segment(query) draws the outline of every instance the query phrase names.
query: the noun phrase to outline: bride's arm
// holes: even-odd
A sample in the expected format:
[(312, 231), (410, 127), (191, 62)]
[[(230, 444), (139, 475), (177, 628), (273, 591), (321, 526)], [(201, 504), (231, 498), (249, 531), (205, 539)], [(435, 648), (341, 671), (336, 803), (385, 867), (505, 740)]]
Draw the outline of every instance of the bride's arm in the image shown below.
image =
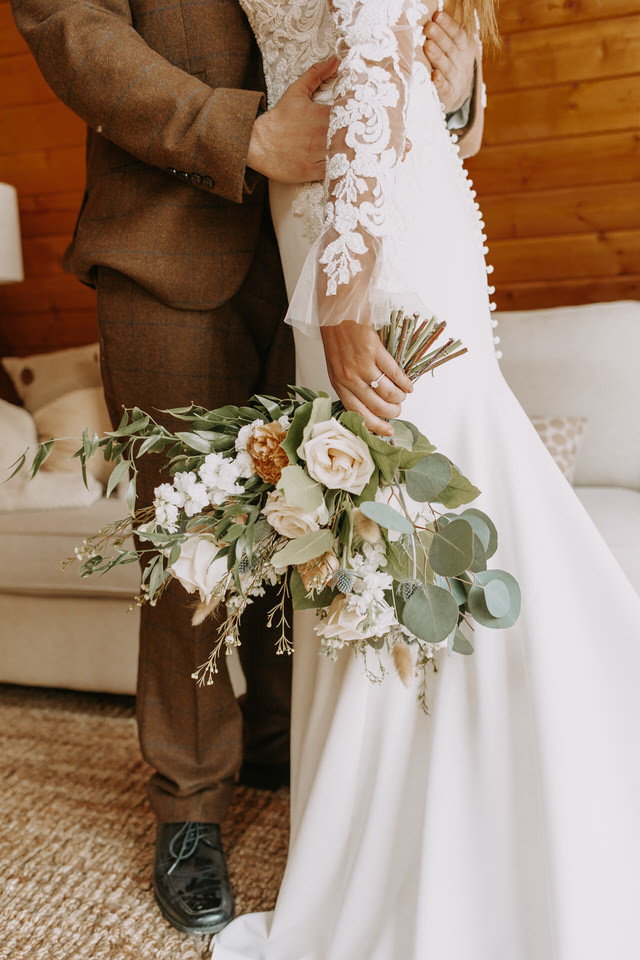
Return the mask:
[[(392, 431), (383, 419), (399, 415), (399, 405), (413, 386), (382, 345), (373, 327), (376, 309), (374, 292), (378, 263), (388, 226), (387, 211), (392, 199), (395, 169), (410, 147), (405, 135), (405, 110), (409, 80), (416, 49), (421, 46), (421, 29), (417, 23), (426, 10), (411, 0), (331, 0), (332, 14), (340, 32), (342, 58), (334, 90), (336, 96), (330, 119), (327, 168), (328, 214), (317, 267), (318, 312), (330, 380), (345, 406), (362, 414), (370, 428), (387, 435)], [(370, 384), (384, 374), (376, 390)]]

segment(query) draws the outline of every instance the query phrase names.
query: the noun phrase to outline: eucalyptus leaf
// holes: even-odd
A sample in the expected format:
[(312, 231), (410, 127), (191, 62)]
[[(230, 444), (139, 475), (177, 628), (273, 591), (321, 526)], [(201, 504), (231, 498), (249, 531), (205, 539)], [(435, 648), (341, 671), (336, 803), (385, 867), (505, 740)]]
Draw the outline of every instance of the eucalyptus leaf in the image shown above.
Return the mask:
[(142, 431), (149, 424), (150, 420), (149, 416), (145, 416), (140, 419), (129, 422), (121, 423), (117, 430), (109, 433), (108, 435), (118, 438), (130, 436), (131, 435)]
[(257, 394), (252, 398), (262, 405), (274, 421), (279, 419), (283, 414), (280, 403), (276, 398), (270, 396)]
[(405, 481), (408, 494), (415, 502), (435, 502), (450, 482), (452, 477), (452, 468), (448, 459), (440, 454), (434, 452), (421, 460), (413, 467), (405, 472)]
[[(498, 534), (495, 525), (488, 515), (476, 508), (471, 507), (464, 510), (461, 515), (471, 522), (475, 531), (483, 542), (483, 546), (485, 550), (487, 558), (491, 558), (496, 552), (498, 545)], [(482, 536), (479, 529), (480, 524), (483, 524), (489, 532), (488, 542), (485, 542), (486, 535)]]
[(469, 655), (474, 652), (474, 648), (468, 638), (465, 636), (457, 626), (453, 638), (452, 651), (464, 655)]
[[(521, 602), (520, 588), (514, 577), (504, 571), (498, 570), (487, 570), (479, 572), (476, 576), (476, 583), (470, 589), (468, 599), (468, 605), (471, 615), (483, 626), (499, 629), (512, 626), (517, 620), (520, 614)], [(509, 608), (506, 614), (498, 617), (493, 615), (490, 611), (486, 601), (486, 588), (494, 581), (499, 581), (506, 589), (509, 596)], [(494, 600), (498, 592), (494, 591)]]
[(54, 447), (55, 441), (52, 439), (40, 444), (32, 463), (30, 472), (31, 480), (35, 477), (40, 468), (50, 455)]
[[(160, 447), (165, 445), (168, 439), (161, 433), (153, 433), (145, 439), (138, 450), (137, 457), (141, 456), (151, 451), (156, 447)], [(105, 452), (105, 458), (109, 459), (106, 454)]]
[(211, 442), (207, 440), (195, 433), (191, 432), (177, 432), (175, 434), (186, 447), (201, 454), (209, 454), (211, 451)]
[(449, 591), (431, 584), (427, 584), (417, 589), (405, 604), (402, 614), (402, 622), (414, 635), (426, 642), (433, 643), (439, 643), (447, 638), (456, 624), (458, 616), (458, 605)]
[(126, 503), (129, 514), (133, 516), (135, 512), (136, 490), (136, 480), (135, 475), (132, 476), (127, 485), (126, 492)]
[(26, 460), (26, 451), (12, 464), (7, 469), (13, 468), (11, 474), (2, 482), (5, 483), (11, 479), (22, 469), (25, 464)]
[(460, 472), (456, 467), (453, 467), (451, 480), (444, 489), (440, 491), (436, 501), (442, 504), (449, 509), (454, 509), (464, 504), (471, 502), (479, 496), (481, 491), (476, 487), (465, 477)]
[(285, 451), (291, 464), (296, 464), (298, 460), (297, 450), (301, 443), (304, 431), (311, 415), (312, 407), (312, 401), (308, 401), (297, 409), (290, 424), (285, 440), (281, 444), (282, 449)]
[(391, 420), (390, 423), (393, 428), (393, 439), (394, 445), (405, 448), (406, 450), (411, 451), (414, 443), (418, 438), (419, 433), (416, 427), (408, 422), (400, 420)]
[(506, 585), (500, 579), (494, 578), (486, 583), (484, 588), (485, 598), (485, 603), (490, 614), (495, 617), (500, 618), (507, 615), (511, 607), (511, 599), (509, 591)]
[(305, 459), (304, 454), (304, 445), (311, 437), (313, 429), (316, 424), (324, 422), (331, 419), (331, 399), (327, 396), (317, 396), (312, 403), (310, 415), (304, 428), (301, 441), (297, 449), (297, 454), (301, 459)]
[(330, 530), (322, 529), (302, 536), (292, 540), (274, 554), (271, 562), (275, 569), (282, 570), (288, 566), (303, 563), (315, 558), (330, 550), (333, 546), (333, 536)]
[(472, 526), (464, 519), (460, 518), (451, 522), (434, 536), (429, 555), (429, 562), (435, 572), (447, 577), (454, 577), (464, 572), (474, 560), (474, 532)]
[(479, 537), (474, 532), (473, 545), (473, 561), (468, 568), (472, 572), (477, 574), (478, 573), (487, 570), (487, 562), (486, 553)]
[(367, 501), (359, 503), (359, 508), (365, 516), (387, 529), (390, 529), (402, 533), (413, 534), (414, 530), (414, 525), (408, 518), (393, 508), (386, 504), (380, 503), (373, 501)]
[(287, 503), (291, 506), (307, 511), (313, 511), (319, 508), (323, 501), (322, 486), (312, 479), (300, 465), (290, 465), (282, 470), (281, 477), (277, 485), (277, 489), (281, 490)]
[(106, 491), (106, 495), (108, 498), (121, 480), (128, 476), (130, 465), (129, 460), (122, 460), (116, 465), (109, 478)]

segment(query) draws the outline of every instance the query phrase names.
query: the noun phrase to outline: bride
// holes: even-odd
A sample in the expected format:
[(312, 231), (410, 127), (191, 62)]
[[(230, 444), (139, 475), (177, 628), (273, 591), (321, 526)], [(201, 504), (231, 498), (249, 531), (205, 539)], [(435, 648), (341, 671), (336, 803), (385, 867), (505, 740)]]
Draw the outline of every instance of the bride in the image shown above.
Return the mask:
[[(289, 320), (295, 328), (299, 384), (332, 391), (380, 433), (391, 433), (385, 418), (402, 411), (484, 491), (478, 505), (494, 518), (503, 537), (495, 563), (518, 576), (524, 600), (517, 626), (498, 633), (477, 627), (473, 657), (440, 655), (429, 688), (430, 714), (424, 715), (413, 692), (391, 676), (379, 687), (370, 683), (353, 654), (343, 649), (336, 664), (319, 657), (313, 612), (296, 614), (292, 740), (292, 831), (286, 872), (274, 912), (240, 917), (214, 938), (213, 960), (603, 960), (636, 960), (640, 955), (640, 753), (640, 603), (502, 378), (495, 354), (481, 216), (444, 118), (420, 45), (421, 26), (434, 10), (416, 0), (242, 0), (262, 51), (271, 106), (304, 69), (338, 49), (342, 58), (336, 76), (321, 95), (332, 104), (325, 204), (323, 188), (272, 183), (271, 202), (290, 299)], [(373, 329), (392, 306), (437, 313), (468, 348), (468, 355), (412, 387), (382, 347)], [(480, 31), (491, 21), (490, 0), (480, 10)]]

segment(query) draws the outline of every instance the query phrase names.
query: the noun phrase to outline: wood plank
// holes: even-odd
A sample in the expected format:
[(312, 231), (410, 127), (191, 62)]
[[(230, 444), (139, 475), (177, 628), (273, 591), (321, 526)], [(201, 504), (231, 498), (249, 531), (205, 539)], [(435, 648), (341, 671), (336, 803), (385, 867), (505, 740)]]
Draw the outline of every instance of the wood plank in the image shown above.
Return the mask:
[(25, 278), (29, 280), (34, 277), (56, 276), (62, 272), (62, 258), (71, 238), (67, 233), (63, 235), (42, 236), (24, 239), (22, 244)]
[(85, 179), (85, 149), (83, 143), (75, 146), (49, 150), (45, 149), (29, 152), (0, 155), (0, 181), (11, 183), (17, 188), (19, 195), (45, 193), (63, 193), (72, 189), (83, 190)]
[(504, 47), (498, 60), (489, 62), (486, 67), (485, 78), (490, 95), (496, 92), (540, 86), (557, 83), (580, 81), (638, 73), (640, 62), (640, 13), (630, 16), (612, 20), (603, 20), (514, 34), (505, 38)]
[(631, 182), (637, 180), (640, 167), (640, 132), (627, 131), (620, 133), (595, 133), (588, 136), (561, 139), (539, 143), (534, 142), (483, 148), (478, 156), (467, 161), (466, 165), (481, 197), (518, 191), (548, 189), (570, 185), (592, 185), (616, 182)]
[(97, 316), (95, 309), (77, 310), (69, 309), (60, 314), (37, 312), (26, 314), (3, 314), (0, 320), (0, 341), (4, 355), (25, 356), (92, 343), (98, 340)]
[(595, 131), (602, 132), (640, 128), (640, 83), (634, 77), (620, 77), (500, 93), (490, 96), (486, 117), (484, 142), (485, 146), (587, 134)]
[[(616, 278), (603, 277), (594, 277), (584, 280), (571, 280), (539, 283), (506, 285), (498, 290), (494, 298), (500, 310), (515, 310), (538, 309), (557, 306), (631, 299), (640, 299), (640, 274)], [(509, 322), (505, 319), (501, 322)]]
[(19, 154), (47, 149), (74, 146), (84, 144), (86, 127), (83, 122), (58, 100), (54, 100), (49, 103), (6, 108), (0, 111), (0, 155)]
[(483, 213), (486, 224), (486, 232), (491, 240), (508, 238), (544, 236), (640, 228), (640, 180), (630, 183), (614, 184), (592, 187), (571, 187), (555, 190), (526, 193), (506, 194), (485, 199), (482, 204)]
[(72, 192), (31, 195), (19, 194), (21, 231), (24, 238), (64, 235), (71, 237), (73, 232), (82, 197), (82, 189)]
[(27, 52), (29, 48), (17, 30), (12, 14), (10, 4), (8, 3), (0, 3), (0, 56), (8, 55)]
[(0, 109), (13, 106), (45, 102), (49, 102), (55, 99), (55, 95), (42, 76), (31, 54), (27, 52), (9, 56), (0, 56)]
[(64, 316), (68, 310), (88, 311), (94, 308), (96, 291), (63, 272), (56, 276), (32, 278), (20, 284), (9, 284), (0, 286), (0, 323), (4, 324), (5, 315), (27, 315), (37, 313), (49, 313), (56, 316)]
[(637, 12), (637, 0), (512, 0), (507, 4), (502, 4), (499, 15), (500, 28), (503, 34), (530, 29), (576, 23), (593, 20), (604, 20)]
[(495, 286), (519, 282), (598, 277), (640, 274), (640, 230), (625, 231), (612, 231), (607, 233), (534, 238), (521, 238), (514, 240), (499, 240), (490, 244), (489, 260), (495, 265)]

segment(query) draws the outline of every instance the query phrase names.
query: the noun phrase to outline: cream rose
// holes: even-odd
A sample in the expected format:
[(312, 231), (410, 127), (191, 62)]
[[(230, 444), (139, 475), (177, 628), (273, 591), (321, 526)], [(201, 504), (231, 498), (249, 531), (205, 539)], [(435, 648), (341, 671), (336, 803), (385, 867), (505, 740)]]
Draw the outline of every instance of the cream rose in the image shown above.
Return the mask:
[(366, 443), (342, 425), (335, 418), (314, 425), (310, 439), (303, 444), (304, 454), (308, 473), (314, 479), (331, 489), (341, 489), (354, 494), (361, 494), (374, 470), (375, 466)]
[(181, 545), (180, 554), (177, 560), (168, 570), (181, 584), (188, 593), (198, 592), (201, 600), (205, 603), (209, 602), (216, 588), (227, 575), (227, 558), (219, 556), (219, 548), (209, 539), (202, 537), (192, 537)]
[(280, 490), (270, 492), (262, 512), (271, 526), (283, 536), (292, 539), (317, 531), (328, 521), (328, 513), (324, 500), (318, 508), (311, 511), (306, 511), (300, 508), (289, 505)]
[(327, 617), (313, 627), (320, 638), (328, 640), (338, 640), (342, 645), (363, 640), (364, 634), (357, 628), (364, 618), (355, 605), (351, 605), (348, 597), (341, 594), (334, 598), (329, 608)]

